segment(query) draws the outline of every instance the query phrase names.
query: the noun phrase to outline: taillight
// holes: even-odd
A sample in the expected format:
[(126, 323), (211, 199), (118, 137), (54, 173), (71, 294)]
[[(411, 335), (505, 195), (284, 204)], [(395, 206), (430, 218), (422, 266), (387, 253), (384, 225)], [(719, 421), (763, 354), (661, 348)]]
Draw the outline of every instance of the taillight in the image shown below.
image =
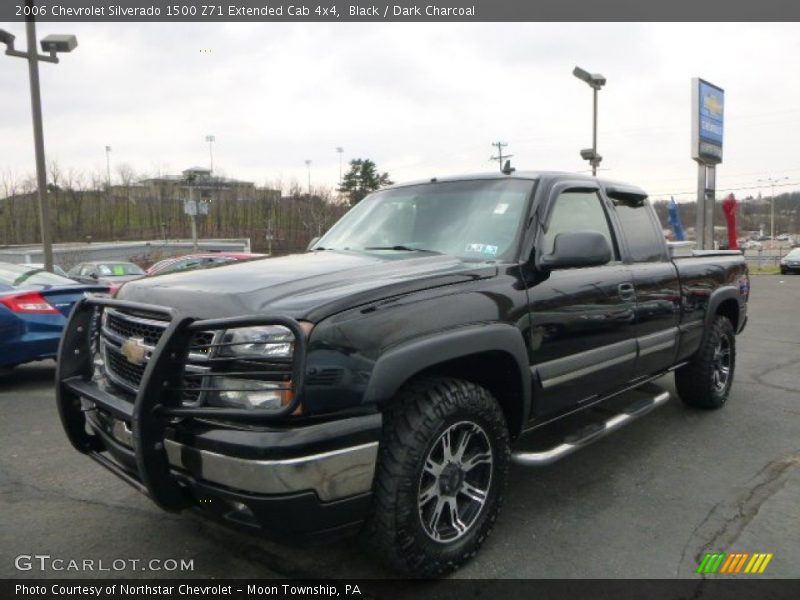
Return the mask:
[(4, 297), (0, 298), (0, 302), (13, 312), (18, 313), (51, 314), (60, 314), (58, 310), (48, 303), (44, 297), (39, 292), (29, 292)]

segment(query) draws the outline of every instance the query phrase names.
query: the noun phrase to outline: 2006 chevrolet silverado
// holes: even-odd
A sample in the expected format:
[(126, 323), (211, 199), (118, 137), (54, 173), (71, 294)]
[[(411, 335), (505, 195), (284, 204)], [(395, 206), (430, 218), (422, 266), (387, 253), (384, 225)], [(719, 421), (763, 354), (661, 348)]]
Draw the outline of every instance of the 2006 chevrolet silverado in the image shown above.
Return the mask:
[(690, 406), (713, 410), (726, 403), (735, 371), (735, 335), (745, 327), (749, 280), (743, 256), (736, 252), (698, 252), (674, 260), (644, 191), (636, 187), (568, 173), (535, 172), (438, 179), (380, 190), (360, 202), (303, 254), (140, 280), (123, 285), (116, 299), (87, 298), (76, 305), (62, 340), (57, 371), (58, 409), (71, 444), (172, 512), (192, 507), (227, 524), (292, 540), (360, 531), (390, 564), (407, 573), (430, 576), (452, 571), (477, 552), (496, 520), (511, 462), (533, 466), (550, 463), (635, 419), (669, 398), (653, 381), (673, 370), (680, 399)]

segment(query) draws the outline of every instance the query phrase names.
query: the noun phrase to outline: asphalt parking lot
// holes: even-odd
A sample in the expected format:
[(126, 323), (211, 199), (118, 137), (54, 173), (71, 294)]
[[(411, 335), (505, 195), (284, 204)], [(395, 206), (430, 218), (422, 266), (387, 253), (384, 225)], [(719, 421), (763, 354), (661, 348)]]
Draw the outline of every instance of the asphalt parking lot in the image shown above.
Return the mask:
[[(699, 558), (710, 551), (775, 553), (764, 577), (800, 577), (800, 320), (796, 311), (800, 297), (800, 276), (754, 276), (749, 324), (739, 339), (735, 384), (728, 405), (716, 413), (686, 409), (675, 396), (671, 377), (660, 382), (674, 394), (669, 403), (627, 428), (545, 469), (513, 468), (505, 505), (495, 530), (478, 557), (455, 575), (468, 578), (659, 578), (694, 577)], [(310, 548), (290, 548), (228, 531), (192, 516), (165, 513), (120, 480), (71, 449), (61, 429), (54, 403), (52, 362), (23, 367), (0, 382), (0, 570), (0, 577), (175, 576), (214, 577), (389, 577), (353, 541)], [(88, 573), (16, 571), (13, 558), (24, 553), (72, 559), (193, 559), (194, 572), (136, 571)]]

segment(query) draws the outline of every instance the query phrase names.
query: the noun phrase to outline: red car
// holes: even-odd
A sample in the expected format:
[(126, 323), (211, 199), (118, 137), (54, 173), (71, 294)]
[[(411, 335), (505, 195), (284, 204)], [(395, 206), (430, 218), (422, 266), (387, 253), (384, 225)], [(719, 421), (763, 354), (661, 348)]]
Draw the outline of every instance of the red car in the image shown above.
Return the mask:
[[(266, 257), (266, 254), (238, 252), (216, 252), (212, 253), (192, 254), (164, 259), (152, 265), (145, 273), (145, 277), (214, 267), (235, 262), (247, 261)], [(111, 285), (110, 294), (114, 296), (122, 284)]]
[(216, 252), (212, 253), (193, 254), (170, 258), (159, 261), (146, 270), (146, 276), (192, 270), (212, 267), (234, 262), (251, 260), (264, 257), (267, 255), (255, 253), (233, 252)]

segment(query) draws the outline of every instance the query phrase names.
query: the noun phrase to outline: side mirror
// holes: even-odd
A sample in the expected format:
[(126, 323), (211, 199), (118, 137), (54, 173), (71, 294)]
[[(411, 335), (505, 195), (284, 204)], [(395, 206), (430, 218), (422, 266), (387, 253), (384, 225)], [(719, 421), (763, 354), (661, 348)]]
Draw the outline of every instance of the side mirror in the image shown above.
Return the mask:
[(92, 272), (88, 275), (93, 279), (98, 280), (99, 278), (99, 274), (96, 272)]
[(608, 263), (611, 259), (612, 254), (610, 244), (604, 235), (595, 231), (571, 231), (558, 233), (555, 238), (553, 252), (541, 257), (539, 263), (540, 267), (547, 270), (567, 268), (598, 266)]
[(317, 237), (312, 238), (309, 243), (307, 247), (306, 251), (310, 251), (315, 244), (321, 239), (320, 236), (315, 236)]

